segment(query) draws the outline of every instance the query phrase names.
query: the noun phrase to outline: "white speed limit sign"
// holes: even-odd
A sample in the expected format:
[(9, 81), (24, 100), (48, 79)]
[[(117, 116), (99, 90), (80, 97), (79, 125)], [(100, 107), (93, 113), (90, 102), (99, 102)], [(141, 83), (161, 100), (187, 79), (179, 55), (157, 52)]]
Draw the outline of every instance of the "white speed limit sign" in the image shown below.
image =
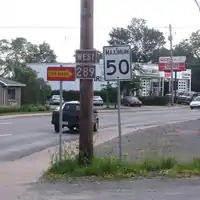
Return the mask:
[(105, 80), (107, 81), (126, 80), (131, 80), (132, 78), (132, 70), (131, 51), (131, 47), (128, 45), (119, 46), (106, 46), (103, 48), (104, 66), (104, 72)]

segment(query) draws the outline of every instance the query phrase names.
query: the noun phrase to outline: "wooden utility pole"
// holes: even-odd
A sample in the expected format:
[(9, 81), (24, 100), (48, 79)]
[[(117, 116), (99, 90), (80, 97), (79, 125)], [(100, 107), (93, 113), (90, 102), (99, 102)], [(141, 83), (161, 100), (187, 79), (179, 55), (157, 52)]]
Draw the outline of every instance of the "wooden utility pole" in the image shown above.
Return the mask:
[[(80, 126), (79, 147), (79, 162), (83, 164), (84, 163), (90, 163), (93, 157), (93, 122), (92, 124), (93, 118), (93, 79), (80, 79)], [(80, 21), (81, 25), (80, 30), (80, 49), (86, 50), (89, 49), (93, 49), (93, 20), (94, 4), (94, 0), (81, 0), (81, 6)]]
[(173, 57), (173, 52), (172, 39), (173, 41), (172, 34), (172, 27), (170, 23), (169, 28), (169, 36), (168, 38), (170, 42), (170, 60), (171, 76), (171, 90), (170, 88), (171, 92), (171, 104), (173, 107), (174, 103), (174, 84), (173, 71), (174, 73), (173, 64), (173, 59), (172, 61)]

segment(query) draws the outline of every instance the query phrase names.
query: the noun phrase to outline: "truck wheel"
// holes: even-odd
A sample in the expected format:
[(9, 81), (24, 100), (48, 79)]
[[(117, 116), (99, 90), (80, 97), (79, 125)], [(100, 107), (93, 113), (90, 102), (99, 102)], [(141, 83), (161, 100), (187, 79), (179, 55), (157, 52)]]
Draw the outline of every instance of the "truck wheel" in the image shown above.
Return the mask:
[(59, 124), (55, 124), (54, 126), (54, 130), (57, 134), (59, 131)]
[(99, 122), (98, 119), (94, 125), (93, 131), (96, 132), (98, 131), (99, 126)]

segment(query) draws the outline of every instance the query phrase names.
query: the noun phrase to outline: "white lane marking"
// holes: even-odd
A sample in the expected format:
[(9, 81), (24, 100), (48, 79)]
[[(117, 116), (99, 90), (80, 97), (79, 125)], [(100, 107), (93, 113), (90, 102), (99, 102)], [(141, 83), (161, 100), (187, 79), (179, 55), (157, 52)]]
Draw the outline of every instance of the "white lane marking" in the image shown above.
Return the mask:
[(12, 136), (12, 134), (0, 134), (0, 137), (3, 137)]
[(14, 123), (10, 122), (0, 122), (0, 125), (12, 125)]

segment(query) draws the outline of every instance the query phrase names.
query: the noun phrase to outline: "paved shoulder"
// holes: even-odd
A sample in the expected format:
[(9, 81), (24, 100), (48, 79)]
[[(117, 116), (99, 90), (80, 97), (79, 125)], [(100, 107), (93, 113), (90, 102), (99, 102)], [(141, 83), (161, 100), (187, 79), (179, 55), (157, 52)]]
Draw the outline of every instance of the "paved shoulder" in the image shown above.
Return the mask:
[(104, 199), (115, 200), (143, 200), (147, 199), (160, 200), (168, 200), (169, 198), (172, 200), (195, 200), (199, 199), (200, 193), (200, 179), (195, 179), (165, 180), (157, 179), (147, 180), (137, 180), (119, 181), (115, 182), (111, 181), (95, 182), (80, 182), (70, 183), (38, 183), (31, 187), (25, 194), (20, 197), (21, 200), (35, 200), (33, 199), (42, 200), (59, 200), (57, 199), (70, 200), (76, 199), (83, 200), (100, 200)]

